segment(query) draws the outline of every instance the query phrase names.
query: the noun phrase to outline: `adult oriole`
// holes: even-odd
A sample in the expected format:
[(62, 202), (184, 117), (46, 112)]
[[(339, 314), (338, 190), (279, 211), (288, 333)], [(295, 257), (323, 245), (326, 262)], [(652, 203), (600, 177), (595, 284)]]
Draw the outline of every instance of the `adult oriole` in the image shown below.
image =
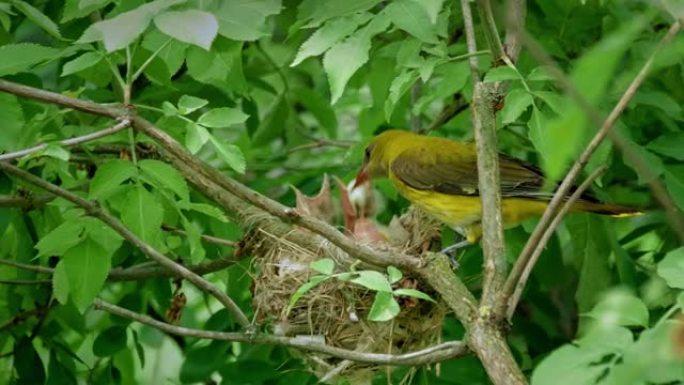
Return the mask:
[[(481, 236), (481, 218), (482, 208), (478, 188), (478, 178), (475, 143), (462, 143), (442, 138), (425, 136), (399, 130), (388, 130), (375, 137), (365, 149), (364, 162), (354, 182), (357, 186), (374, 177), (388, 177), (401, 194), (411, 202), (466, 237), (465, 244), (477, 242)], [(552, 192), (542, 191), (544, 177), (538, 168), (506, 155), (499, 155), (500, 179), (502, 202), (502, 217), (504, 225), (508, 227), (530, 217), (542, 214), (552, 196)], [(584, 195), (572, 205), (571, 210), (617, 216), (639, 214), (636, 209), (599, 202), (588, 194)]]

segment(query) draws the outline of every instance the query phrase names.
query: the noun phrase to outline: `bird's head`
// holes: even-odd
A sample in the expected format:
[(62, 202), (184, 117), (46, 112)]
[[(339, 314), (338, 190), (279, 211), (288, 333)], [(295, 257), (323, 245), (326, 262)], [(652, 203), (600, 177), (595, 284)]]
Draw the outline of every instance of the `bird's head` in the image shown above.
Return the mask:
[(378, 177), (386, 177), (388, 173), (389, 164), (397, 155), (407, 147), (409, 147), (415, 142), (411, 139), (419, 136), (408, 131), (396, 130), (387, 130), (375, 137), (366, 147), (364, 151), (364, 158), (362, 166), (358, 173), (354, 184), (354, 188), (362, 184), (371, 179)]

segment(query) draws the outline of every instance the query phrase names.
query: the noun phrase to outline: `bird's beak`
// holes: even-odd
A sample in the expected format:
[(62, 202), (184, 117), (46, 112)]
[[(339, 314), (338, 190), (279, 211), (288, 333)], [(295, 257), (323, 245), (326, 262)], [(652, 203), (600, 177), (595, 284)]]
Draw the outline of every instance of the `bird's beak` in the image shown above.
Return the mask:
[(361, 168), (358, 173), (356, 177), (355, 182), (352, 188), (353, 189), (354, 189), (361, 185), (370, 179), (369, 177), (370, 177), (368, 169), (368, 165), (366, 162)]

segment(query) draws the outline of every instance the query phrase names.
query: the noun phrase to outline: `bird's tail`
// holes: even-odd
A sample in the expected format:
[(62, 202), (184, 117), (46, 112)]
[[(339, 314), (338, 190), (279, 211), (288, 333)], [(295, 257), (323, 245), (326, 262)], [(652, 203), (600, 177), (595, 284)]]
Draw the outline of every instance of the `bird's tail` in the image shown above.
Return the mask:
[(640, 215), (644, 213), (636, 208), (617, 205), (604, 203), (581, 201), (573, 204), (571, 211), (578, 211), (589, 212), (604, 215), (609, 215), (615, 217), (627, 217)]

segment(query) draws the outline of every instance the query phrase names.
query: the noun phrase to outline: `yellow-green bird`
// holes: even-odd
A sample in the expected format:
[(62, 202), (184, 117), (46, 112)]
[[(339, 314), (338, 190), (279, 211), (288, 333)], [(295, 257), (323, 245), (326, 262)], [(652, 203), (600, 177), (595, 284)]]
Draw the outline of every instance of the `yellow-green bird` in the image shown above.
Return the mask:
[[(458, 246), (477, 242), (481, 236), (482, 207), (478, 189), (477, 157), (474, 143), (462, 143), (443, 138), (426, 136), (400, 130), (388, 130), (375, 137), (365, 149), (364, 161), (355, 181), (356, 186), (376, 177), (388, 177), (401, 195), (420, 208), (463, 235), (467, 239)], [(502, 202), (502, 218), (506, 227), (512, 226), (527, 218), (542, 215), (553, 193), (542, 191), (545, 179), (539, 169), (509, 156), (499, 155), (500, 179)], [(620, 216), (639, 214), (638, 209), (603, 203), (586, 194), (572, 205), (571, 211)]]

